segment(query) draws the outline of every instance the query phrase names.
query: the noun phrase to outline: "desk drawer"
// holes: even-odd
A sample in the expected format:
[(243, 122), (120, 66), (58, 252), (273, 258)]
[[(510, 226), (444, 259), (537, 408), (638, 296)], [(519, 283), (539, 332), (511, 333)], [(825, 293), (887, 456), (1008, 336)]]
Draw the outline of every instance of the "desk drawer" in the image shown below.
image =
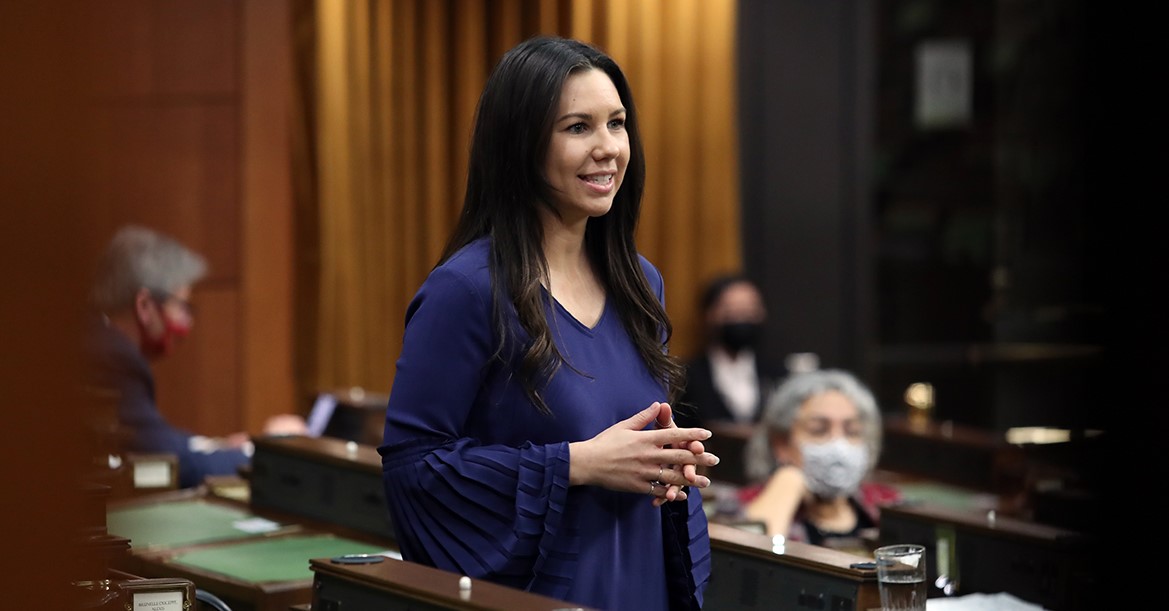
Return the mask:
[(253, 458), (251, 478), (251, 505), (258, 509), (268, 509), (339, 525), (383, 538), (395, 539), (392, 523), (385, 500), (382, 481), (379, 473), (345, 469), (337, 465), (296, 455), (270, 451), (257, 451)]

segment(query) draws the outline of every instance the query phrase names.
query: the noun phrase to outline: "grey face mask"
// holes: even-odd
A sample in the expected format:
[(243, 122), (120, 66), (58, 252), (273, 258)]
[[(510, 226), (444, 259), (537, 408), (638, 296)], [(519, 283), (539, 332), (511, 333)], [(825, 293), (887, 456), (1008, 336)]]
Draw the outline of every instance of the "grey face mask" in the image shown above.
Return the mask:
[(869, 460), (867, 447), (863, 444), (855, 444), (841, 437), (838, 437), (827, 443), (801, 443), (800, 448), (803, 459), (803, 470), (808, 487), (816, 495), (823, 498), (834, 498), (851, 495), (857, 491), (861, 481), (867, 472)]

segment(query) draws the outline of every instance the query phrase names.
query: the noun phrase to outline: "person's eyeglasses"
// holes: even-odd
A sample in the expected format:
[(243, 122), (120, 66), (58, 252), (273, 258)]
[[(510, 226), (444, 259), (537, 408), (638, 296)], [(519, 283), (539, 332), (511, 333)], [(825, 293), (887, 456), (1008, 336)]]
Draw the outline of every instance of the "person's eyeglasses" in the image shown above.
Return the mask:
[(151, 297), (160, 307), (164, 307), (169, 303), (174, 303), (180, 308), (187, 317), (194, 318), (195, 314), (195, 309), (194, 304), (187, 300), (179, 298), (171, 293), (159, 291), (151, 291)]

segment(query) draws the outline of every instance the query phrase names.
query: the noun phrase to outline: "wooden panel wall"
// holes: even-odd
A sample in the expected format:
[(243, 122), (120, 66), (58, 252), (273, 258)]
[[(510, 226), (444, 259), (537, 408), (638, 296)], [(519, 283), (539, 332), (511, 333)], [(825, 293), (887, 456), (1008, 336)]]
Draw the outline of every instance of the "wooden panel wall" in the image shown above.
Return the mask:
[(91, 164), (96, 218), (88, 247), (95, 257), (118, 225), (137, 222), (171, 234), (208, 258), (209, 276), (194, 289), (196, 318), (193, 332), (171, 357), (155, 363), (159, 407), (173, 423), (206, 434), (224, 434), (239, 430), (258, 431), (267, 415), (295, 410), (292, 374), (292, 237), (286, 113), (290, 93), (291, 56), (287, 0), (261, 0), (242, 3), (231, 0), (120, 0), (92, 5), (93, 68), (98, 118), (93, 127), (106, 148)]
[(289, 117), (293, 93), (291, 11), (290, 0), (250, 0), (243, 5), (242, 155), (242, 242), (241, 323), (246, 341), (241, 347), (240, 364), (245, 375), (241, 385), (247, 430), (256, 430), (270, 414), (295, 410), (298, 384), (295, 378), (294, 209), (291, 175), (291, 121)]
[(75, 60), (80, 31), (70, 3), (0, 3), (0, 84), (0, 135), (0, 273), (5, 281), (0, 297), (0, 383), (6, 408), (4, 430), (0, 437), (0, 481), (6, 501), (0, 505), (5, 557), (0, 563), (6, 580), (19, 586), (6, 589), (0, 607), (7, 609), (71, 609), (67, 583), (89, 576), (80, 554), (72, 553), (85, 519), (77, 478), (89, 456), (84, 445), (81, 385), (70, 383), (83, 377), (78, 339), (83, 327), (76, 307), (84, 295), (82, 240), (87, 224), (82, 203), (88, 195), (75, 179), (84, 149), (86, 117), (73, 106), (80, 78)]
[(149, 224), (176, 235), (209, 257), (213, 277), (196, 292), (200, 323), (192, 339), (159, 375), (165, 410), (182, 424), (217, 433), (252, 426), (267, 414), (286, 409), (292, 395), (290, 310), (292, 233), (285, 219), (289, 213), (286, 126), (282, 115), (288, 99), (287, 0), (55, 0), (51, 2), (0, 2), (0, 135), (0, 265), (6, 286), (0, 297), (0, 383), (9, 408), (0, 453), (0, 481), (9, 501), (0, 506), (7, 553), (3, 574), (14, 583), (0, 605), (5, 609), (96, 609), (101, 592), (69, 584), (103, 578), (113, 545), (93, 538), (103, 526), (100, 492), (86, 483), (93, 450), (81, 347), (83, 304), (96, 255), (119, 224), (130, 222)]

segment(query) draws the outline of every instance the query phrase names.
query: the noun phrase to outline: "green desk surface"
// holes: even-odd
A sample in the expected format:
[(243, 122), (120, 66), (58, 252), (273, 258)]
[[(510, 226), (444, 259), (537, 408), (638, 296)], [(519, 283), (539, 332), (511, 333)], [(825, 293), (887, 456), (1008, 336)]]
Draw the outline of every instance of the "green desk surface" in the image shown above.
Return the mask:
[(994, 494), (976, 492), (961, 488), (932, 482), (915, 482), (911, 483), (898, 483), (894, 485), (899, 491), (904, 502), (925, 502), (955, 509), (994, 509), (997, 505), (997, 498)]
[(277, 529), (282, 525), (268, 522), (241, 508), (236, 508), (199, 499), (179, 501), (170, 501), (107, 511), (107, 530), (110, 534), (129, 538), (133, 549), (148, 549), (171, 548), (195, 544), (249, 538)]
[(256, 583), (276, 581), (311, 580), (313, 575), (308, 561), (313, 558), (333, 557), (348, 554), (378, 554), (388, 551), (384, 548), (327, 534), (313, 535), (298, 535), (248, 541), (181, 553), (170, 559), (170, 564), (179, 564), (225, 575), (239, 580)]

